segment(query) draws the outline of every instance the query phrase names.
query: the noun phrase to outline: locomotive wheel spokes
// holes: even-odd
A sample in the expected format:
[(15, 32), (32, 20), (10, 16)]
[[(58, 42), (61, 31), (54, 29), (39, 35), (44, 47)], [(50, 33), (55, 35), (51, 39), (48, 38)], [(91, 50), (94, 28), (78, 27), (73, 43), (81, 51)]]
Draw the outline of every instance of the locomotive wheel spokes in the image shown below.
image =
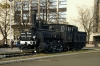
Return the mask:
[(54, 47), (53, 45), (52, 52), (56, 52), (56, 48), (57, 49), (55, 45)]
[(82, 46), (80, 46), (79, 50), (83, 49), (82, 48)]
[(47, 53), (50, 51), (46, 50), (43, 52)]
[(69, 45), (67, 45), (67, 52), (70, 48)]
[(63, 46), (61, 44), (58, 49), (59, 52), (63, 51)]
[(38, 48), (39, 52), (43, 52), (47, 51), (48, 47), (47, 44), (41, 42)]
[(65, 46), (63, 48), (64, 51), (67, 51), (71, 49), (69, 45), (67, 44), (65, 44)]
[(79, 45), (78, 48), (78, 50), (81, 50), (81, 45)]

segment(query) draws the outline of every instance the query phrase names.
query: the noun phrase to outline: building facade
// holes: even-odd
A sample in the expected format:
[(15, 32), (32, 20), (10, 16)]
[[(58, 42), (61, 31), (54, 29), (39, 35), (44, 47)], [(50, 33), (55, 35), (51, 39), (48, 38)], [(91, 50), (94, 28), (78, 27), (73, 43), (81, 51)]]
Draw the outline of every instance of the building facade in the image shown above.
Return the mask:
[(96, 20), (94, 24), (95, 24), (93, 31), (93, 34), (91, 35), (92, 39), (94, 42), (95, 46), (100, 46), (100, 0), (95, 0), (94, 4), (95, 2), (94, 7), (95, 5), (94, 9), (95, 17)]
[[(66, 23), (66, 12), (67, 4), (67, 0), (14, 0), (14, 25), (13, 23), (12, 27), (14, 31), (13, 34), (14, 32), (14, 39), (17, 39), (18, 35), (19, 35), (21, 30), (23, 29), (27, 29), (25, 30), (29, 29), (32, 24), (32, 18), (31, 14), (34, 9), (37, 13), (37, 17), (35, 18), (40, 19), (42, 19), (44, 22), (45, 23), (49, 24), (54, 23)], [(18, 26), (20, 27), (17, 27)]]

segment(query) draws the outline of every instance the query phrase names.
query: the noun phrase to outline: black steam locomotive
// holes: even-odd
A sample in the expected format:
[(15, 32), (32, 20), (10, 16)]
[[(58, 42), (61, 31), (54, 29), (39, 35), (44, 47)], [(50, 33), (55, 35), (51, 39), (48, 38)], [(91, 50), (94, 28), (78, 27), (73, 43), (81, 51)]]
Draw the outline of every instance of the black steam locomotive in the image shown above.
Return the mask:
[(32, 14), (32, 23), (33, 21), (32, 26), (28, 31), (22, 31), (20, 36), (19, 39), (20, 40), (19, 43), (20, 43), (19, 45), (19, 49), (22, 50), (28, 50), (30, 49), (35, 51), (33, 52), (53, 52), (67, 50), (81, 50), (86, 44), (86, 37), (87, 33), (85, 32), (80, 32), (78, 31), (78, 27), (74, 26), (74, 25), (58, 24), (44, 24), (42, 20), (38, 20), (37, 22), (36, 17), (36, 11), (33, 11)]

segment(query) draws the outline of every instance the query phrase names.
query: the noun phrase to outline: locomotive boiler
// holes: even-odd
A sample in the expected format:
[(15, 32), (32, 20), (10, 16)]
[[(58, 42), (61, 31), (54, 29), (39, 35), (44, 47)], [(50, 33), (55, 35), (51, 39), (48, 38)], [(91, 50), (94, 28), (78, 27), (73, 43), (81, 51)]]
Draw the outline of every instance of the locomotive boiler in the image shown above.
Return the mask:
[(86, 37), (87, 33), (86, 32), (82, 32), (78, 31), (78, 27), (73, 25), (59, 24), (45, 24), (44, 25), (43, 20), (36, 20), (36, 11), (33, 11), (32, 14), (32, 25), (28, 31), (22, 31), (20, 36), (19, 37), (19, 41), (20, 39), (19, 43), (20, 43), (18, 47), (19, 47), (20, 50), (30, 50), (30, 49), (34, 51), (35, 52), (53, 52), (67, 50), (80, 50), (85, 46), (86, 42)]

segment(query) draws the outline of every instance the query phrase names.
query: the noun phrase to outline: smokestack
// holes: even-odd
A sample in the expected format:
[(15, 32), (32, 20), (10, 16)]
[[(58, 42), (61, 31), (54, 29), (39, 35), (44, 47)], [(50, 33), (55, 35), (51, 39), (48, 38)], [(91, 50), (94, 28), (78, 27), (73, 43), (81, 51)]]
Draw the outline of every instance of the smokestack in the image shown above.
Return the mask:
[(36, 10), (33, 10), (31, 13), (31, 18), (32, 26), (36, 27)]

